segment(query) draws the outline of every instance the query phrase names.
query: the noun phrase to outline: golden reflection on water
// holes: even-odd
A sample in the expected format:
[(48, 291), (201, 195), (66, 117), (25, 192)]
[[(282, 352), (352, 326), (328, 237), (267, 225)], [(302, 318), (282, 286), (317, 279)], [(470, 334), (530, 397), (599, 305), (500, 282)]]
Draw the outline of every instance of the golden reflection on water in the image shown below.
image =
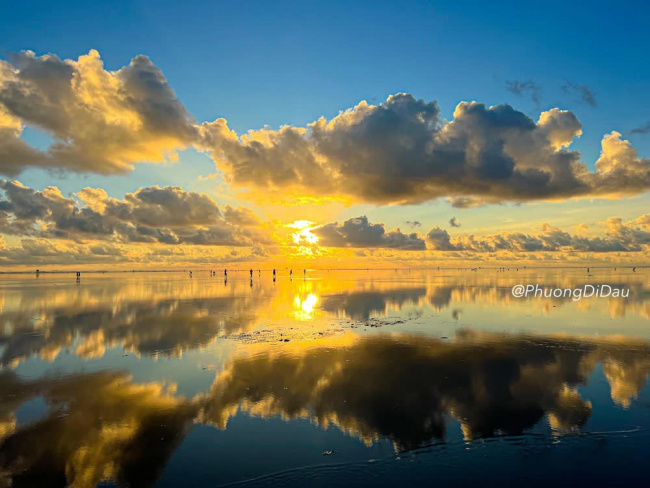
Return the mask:
[(294, 313), (294, 317), (299, 320), (309, 320), (313, 319), (316, 306), (318, 302), (318, 296), (313, 293), (308, 293), (306, 297), (302, 298), (300, 294), (296, 294), (294, 300), (294, 305), (295, 309)]

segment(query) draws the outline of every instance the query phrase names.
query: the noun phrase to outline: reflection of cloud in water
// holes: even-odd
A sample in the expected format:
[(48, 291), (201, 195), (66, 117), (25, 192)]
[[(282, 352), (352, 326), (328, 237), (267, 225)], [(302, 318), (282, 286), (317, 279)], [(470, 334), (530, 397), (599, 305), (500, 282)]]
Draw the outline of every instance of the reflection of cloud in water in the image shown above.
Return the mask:
[(100, 373), (70, 376), (54, 381), (22, 381), (11, 373), (5, 372), (0, 377), (1, 409), (6, 412), (8, 398), (11, 408), (36, 395), (43, 395), (50, 408), (47, 415), (34, 423), (23, 426), (0, 441), (0, 485), (4, 474), (13, 481), (5, 486), (73, 487), (82, 488), (93, 487), (103, 480), (116, 480), (122, 486), (151, 486), (161, 472), (169, 457), (181, 442), (192, 418), (194, 408), (188, 401), (171, 396), (158, 384), (137, 385), (131, 382), (128, 377), (118, 373)]
[[(393, 334), (370, 337), (346, 336), (277, 348), (265, 343), (252, 346), (245, 355), (233, 358), (217, 376), (210, 391), (189, 399), (173, 395), (160, 384), (135, 384), (123, 373), (99, 373), (75, 375), (52, 380), (22, 380), (9, 371), (0, 376), (0, 472), (13, 479), (13, 486), (62, 486), (89, 487), (109, 478), (124, 486), (151, 486), (194, 421), (225, 428), (229, 419), (240, 410), (259, 417), (308, 418), (321, 427), (332, 425), (369, 443), (385, 438), (393, 442), (397, 450), (411, 449), (446, 436), (446, 417), (457, 419), (467, 440), (501, 434), (520, 434), (546, 418), (552, 429), (560, 433), (582, 427), (597, 407), (581, 397), (576, 388), (585, 384), (597, 364), (603, 362), (615, 402), (629, 406), (650, 373), (650, 343), (613, 338), (595, 340), (578, 338), (490, 334), (464, 331), (447, 341)], [(30, 424), (16, 426), (14, 412), (22, 403), (40, 395), (51, 409), (44, 417)]]
[(335, 313), (343, 313), (346, 317), (358, 320), (367, 320), (371, 315), (385, 313), (389, 307), (400, 308), (408, 304), (419, 305), (420, 299), (426, 295), (426, 287), (413, 288), (399, 289), (384, 291), (372, 291), (350, 292), (323, 296), (321, 305), (324, 311)]
[(278, 415), (286, 418), (309, 417), (320, 426), (333, 425), (368, 442), (382, 438), (392, 439), (398, 449), (410, 449), (435, 438), (445, 438), (445, 416), (450, 415), (460, 421), (466, 438), (488, 437), (497, 433), (520, 434), (546, 416), (553, 429), (565, 431), (581, 427), (591, 415), (591, 403), (582, 399), (575, 388), (585, 383), (598, 362), (617, 366), (617, 375), (607, 375), (611, 385), (612, 398), (621, 405), (629, 405), (645, 382), (650, 369), (650, 344), (630, 343), (607, 340), (598, 341), (552, 337), (494, 335), (465, 331), (449, 342), (401, 335), (359, 339), (344, 347), (314, 346), (301, 353), (285, 354), (258, 352), (232, 361), (216, 380), (201, 416), (204, 421), (224, 428), (229, 417), (239, 409), (264, 417)]
[(246, 297), (222, 297), (211, 299), (188, 301), (174, 301), (154, 303), (127, 303), (115, 308), (99, 308), (75, 313), (74, 309), (52, 310), (45, 320), (35, 321), (26, 314), (16, 315), (5, 315), (0, 317), (0, 343), (3, 347), (2, 364), (6, 365), (37, 353), (44, 359), (54, 359), (62, 347), (72, 347), (79, 336), (82, 340), (75, 348), (75, 353), (82, 358), (88, 359), (102, 356), (106, 348), (115, 345), (122, 345), (125, 349), (139, 354), (173, 356), (178, 355), (185, 349), (196, 348), (208, 343), (220, 334), (236, 333), (249, 328), (256, 320), (255, 308), (263, 306), (265, 302)]

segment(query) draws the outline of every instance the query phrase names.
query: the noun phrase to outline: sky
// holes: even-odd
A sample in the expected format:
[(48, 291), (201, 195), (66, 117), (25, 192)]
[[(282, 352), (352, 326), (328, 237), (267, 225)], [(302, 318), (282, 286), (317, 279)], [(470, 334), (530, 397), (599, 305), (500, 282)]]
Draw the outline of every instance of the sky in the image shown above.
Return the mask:
[(587, 9), (569, 1), (526, 4), (519, 2), (276, 2), (243, 4), (235, 2), (113, 2), (101, 5), (63, 1), (54, 8), (43, 2), (24, 1), (0, 20), (0, 267), (180, 264), (293, 262), (316, 267), (366, 262), (400, 265), (490, 261), (648, 262), (650, 257), (650, 96), (650, 68), (645, 60), (650, 45), (644, 24), (650, 8), (642, 2), (595, 2)]

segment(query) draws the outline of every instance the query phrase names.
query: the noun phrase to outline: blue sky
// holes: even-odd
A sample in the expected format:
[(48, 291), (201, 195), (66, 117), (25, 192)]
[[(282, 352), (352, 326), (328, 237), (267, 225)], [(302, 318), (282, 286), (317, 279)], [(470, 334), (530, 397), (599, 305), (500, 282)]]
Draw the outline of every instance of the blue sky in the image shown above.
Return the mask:
[[(650, 115), (650, 97), (642, 96), (650, 87), (650, 67), (645, 59), (650, 47), (646, 27), (650, 7), (641, 2), (616, 6), (610, 2), (593, 2), (586, 8), (571, 2), (544, 2), (534, 6), (527, 2), (230, 2), (60, 2), (54, 8), (50, 2), (26, 1), (13, 3), (11, 14), (0, 18), (0, 48), (3, 55), (29, 48), (40, 54), (52, 52), (63, 58), (75, 58), (93, 48), (100, 52), (109, 70), (123, 66), (137, 53), (147, 54), (162, 69), (182, 101), (200, 121), (223, 116), (236, 131), (285, 124), (301, 125), (322, 115), (331, 116), (363, 99), (383, 101), (387, 95), (402, 91), (438, 101), (448, 117), (459, 100), (478, 100), (490, 104), (509, 102), (534, 116), (535, 105), (504, 90), (506, 80), (534, 80), (542, 89), (541, 109), (557, 105), (577, 111), (586, 129), (581, 144), (587, 158), (604, 132), (614, 129), (628, 131)], [(588, 107), (561, 91), (561, 85), (567, 81), (588, 86), (596, 95), (598, 107)], [(637, 144), (647, 148), (648, 142), (638, 138)]]
[[(567, 1), (527, 2), (247, 2), (112, 2), (108, 3), (23, 1), (11, 4), (11, 14), (0, 16), (0, 56), (27, 49), (73, 59), (96, 48), (110, 71), (126, 65), (136, 54), (146, 54), (160, 67), (188, 111), (201, 122), (225, 116), (230, 127), (240, 133), (267, 125), (276, 128), (284, 124), (301, 126), (322, 116), (331, 117), (364, 99), (379, 103), (396, 92), (407, 92), (426, 100), (438, 100), (444, 116), (450, 118), (458, 101), (475, 100), (491, 105), (509, 103), (536, 119), (541, 111), (554, 107), (572, 110), (583, 124), (583, 135), (571, 146), (579, 150), (590, 167), (598, 156), (603, 135), (616, 129), (629, 139), (642, 156), (650, 156), (650, 134), (630, 135), (628, 131), (650, 120), (650, 67), (646, 60), (650, 45), (646, 27), (650, 7), (642, 2), (627, 2), (623, 5), (594, 1), (587, 7)], [(184, 152), (177, 166), (138, 165), (131, 176), (52, 176), (39, 169), (28, 169), (19, 179), (36, 189), (54, 183), (65, 192), (74, 192), (85, 186), (103, 186), (116, 198), (147, 184), (177, 184), (202, 191), (214, 190), (212, 181), (198, 179), (214, 170), (209, 158), (192, 150)], [(540, 104), (506, 90), (506, 81), (534, 81), (540, 88)], [(586, 86), (594, 94), (597, 104), (593, 107), (562, 88), (567, 83)], [(388, 222), (398, 224), (405, 211), (385, 209)], [(47, 138), (29, 131), (23, 136), (36, 145), (45, 145)], [(435, 202), (413, 210), (424, 214), (443, 205)], [(362, 209), (372, 215), (373, 205)], [(342, 215), (358, 213), (357, 208)]]

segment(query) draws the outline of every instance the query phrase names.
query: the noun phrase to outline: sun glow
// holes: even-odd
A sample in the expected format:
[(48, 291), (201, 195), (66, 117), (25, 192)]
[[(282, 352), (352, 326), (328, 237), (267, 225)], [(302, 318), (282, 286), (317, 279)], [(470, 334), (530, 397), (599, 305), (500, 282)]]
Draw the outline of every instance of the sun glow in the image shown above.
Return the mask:
[(299, 245), (302, 244), (313, 245), (318, 243), (318, 237), (310, 231), (316, 228), (313, 222), (306, 220), (297, 220), (292, 223), (287, 225), (287, 227), (298, 230), (291, 234), (294, 242)]
[(309, 320), (313, 319), (314, 311), (316, 306), (318, 302), (318, 296), (310, 292), (304, 299), (301, 299), (301, 296), (297, 294), (294, 298), (294, 305), (295, 311), (294, 316), (299, 320)]

